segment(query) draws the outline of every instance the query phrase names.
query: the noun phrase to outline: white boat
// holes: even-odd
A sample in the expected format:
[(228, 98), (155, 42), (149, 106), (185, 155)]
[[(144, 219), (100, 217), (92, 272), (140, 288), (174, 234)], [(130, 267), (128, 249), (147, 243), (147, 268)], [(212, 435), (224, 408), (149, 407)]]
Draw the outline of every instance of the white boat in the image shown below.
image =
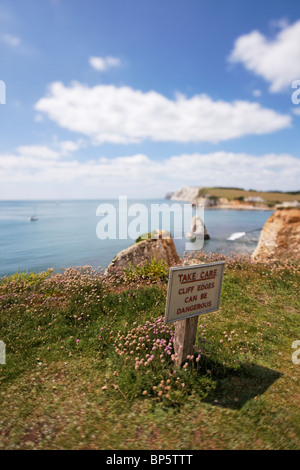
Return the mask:
[(38, 219), (38, 217), (36, 216), (31, 216), (29, 220), (32, 221), (37, 221)]

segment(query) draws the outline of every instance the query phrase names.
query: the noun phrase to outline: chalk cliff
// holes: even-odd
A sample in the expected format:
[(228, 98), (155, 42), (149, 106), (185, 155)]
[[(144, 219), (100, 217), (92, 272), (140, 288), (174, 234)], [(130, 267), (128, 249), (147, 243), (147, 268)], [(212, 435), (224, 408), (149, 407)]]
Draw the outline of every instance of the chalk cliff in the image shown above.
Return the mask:
[(265, 262), (269, 260), (284, 259), (293, 259), (300, 260), (300, 208), (278, 209), (268, 218), (263, 228), (257, 247), (252, 255), (252, 259), (259, 262)]
[(190, 187), (185, 187), (172, 193), (168, 193), (165, 197), (172, 200), (187, 201), (191, 203), (195, 203), (197, 201), (199, 192), (199, 187), (198, 187), (188, 186)]

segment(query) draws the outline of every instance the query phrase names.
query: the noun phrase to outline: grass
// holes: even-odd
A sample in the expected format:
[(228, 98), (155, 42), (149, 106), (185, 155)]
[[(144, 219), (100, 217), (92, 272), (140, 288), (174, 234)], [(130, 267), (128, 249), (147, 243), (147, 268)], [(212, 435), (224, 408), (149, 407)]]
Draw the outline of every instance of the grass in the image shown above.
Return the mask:
[(211, 449), (298, 449), (300, 437), (299, 364), (292, 363), (292, 342), (300, 338), (299, 267), (291, 262), (268, 265), (255, 264), (245, 257), (226, 258), (219, 255), (201, 256), (195, 262), (208, 262), (224, 258), (226, 264), (220, 310), (199, 317), (195, 352), (179, 370), (174, 365), (173, 347), (174, 325), (163, 325), (167, 288), (168, 268), (154, 262), (144, 269), (136, 268), (107, 277), (88, 267), (67, 270), (58, 275), (49, 272), (38, 274), (18, 273), (0, 281), (0, 339), (6, 343), (6, 365), (0, 365), (0, 449), (111, 449), (116, 450), (165, 449), (182, 450)]

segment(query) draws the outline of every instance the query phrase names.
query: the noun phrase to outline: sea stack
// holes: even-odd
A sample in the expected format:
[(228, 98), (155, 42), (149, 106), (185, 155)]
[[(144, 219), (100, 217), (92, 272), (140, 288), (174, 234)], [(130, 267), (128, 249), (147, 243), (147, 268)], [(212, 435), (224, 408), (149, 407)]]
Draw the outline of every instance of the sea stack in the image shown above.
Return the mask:
[(198, 238), (202, 238), (202, 236), (204, 240), (206, 240), (210, 239), (210, 236), (201, 218), (197, 215), (195, 215), (192, 220), (191, 228), (191, 232), (187, 233), (186, 236), (188, 238), (192, 241), (194, 240), (194, 241)]
[(210, 236), (203, 221), (202, 220), (198, 215), (195, 215), (192, 220), (192, 222), (191, 231), (197, 235), (201, 235), (201, 237), (203, 233), (204, 239), (205, 240), (210, 239)]

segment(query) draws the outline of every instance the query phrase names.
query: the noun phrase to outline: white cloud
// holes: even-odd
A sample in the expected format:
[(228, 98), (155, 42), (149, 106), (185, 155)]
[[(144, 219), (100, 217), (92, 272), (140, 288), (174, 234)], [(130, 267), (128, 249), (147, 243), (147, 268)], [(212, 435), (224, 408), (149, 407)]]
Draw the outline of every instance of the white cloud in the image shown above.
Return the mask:
[(92, 88), (75, 82), (70, 87), (64, 86), (60, 81), (50, 84), (49, 95), (41, 99), (36, 103), (35, 108), (39, 113), (43, 113), (63, 128), (88, 136), (96, 143), (108, 142), (113, 143), (121, 143), (140, 142), (147, 139), (155, 141), (194, 142), (217, 142), (252, 134), (263, 134), (277, 131), (290, 126), (291, 122), (291, 116), (280, 114), (271, 109), (263, 108), (260, 104), (246, 101), (227, 102), (223, 101), (213, 101), (209, 96), (202, 94), (188, 98), (178, 94), (175, 99), (171, 100), (154, 91), (144, 92), (127, 87), (118, 87), (111, 85), (99, 85)]
[(244, 35), (239, 37), (235, 42), (234, 48), (229, 58), (230, 62), (240, 62), (244, 65), (246, 69), (261, 77), (270, 83), (270, 91), (274, 93), (279, 92), (291, 86), (293, 80), (300, 78), (300, 19), (293, 24), (289, 26), (282, 24), (283, 29), (281, 29), (273, 40), (269, 40), (258, 31), (253, 31), (249, 34)]
[(28, 145), (26, 146), (19, 146), (17, 149), (18, 153), (24, 157), (27, 157), (35, 159), (50, 160), (55, 160), (59, 158), (60, 158), (60, 153), (44, 145)]
[(73, 159), (64, 159), (62, 155), (57, 156), (45, 150), (43, 159), (35, 146), (18, 147), (18, 154), (0, 154), (0, 199), (21, 199), (33, 197), (37, 199), (46, 197), (51, 198), (116, 198), (119, 194), (134, 198), (148, 198), (162, 197), (168, 192), (187, 185), (208, 186), (235, 186), (258, 189), (298, 190), (300, 178), (300, 159), (288, 154), (267, 154), (260, 156), (222, 151), (205, 154), (183, 154), (169, 157), (159, 161), (151, 159), (143, 154), (124, 156), (109, 159), (104, 157), (91, 161), (83, 162)]
[[(26, 145), (17, 147), (17, 153), (11, 155), (12, 159), (9, 160), (16, 161), (13, 159), (20, 159), (17, 161), (24, 162), (29, 161), (38, 167), (43, 166), (45, 161), (49, 163), (58, 160), (60, 160), (64, 157), (69, 157), (72, 153), (77, 151), (82, 148), (84, 144), (82, 139), (76, 141), (54, 141), (51, 146), (43, 145)], [(3, 162), (5, 159), (1, 161)]]
[(68, 156), (77, 151), (81, 148), (83, 147), (84, 143), (82, 139), (77, 140), (79, 141), (65, 141), (57, 142), (56, 145), (60, 151), (61, 152), (61, 156)]
[(9, 34), (2, 34), (0, 38), (1, 42), (2, 42), (10, 46), (15, 47), (19, 46), (21, 43), (21, 41), (19, 37)]
[(104, 58), (98, 57), (92, 56), (94, 57), (90, 57), (89, 62), (92, 67), (97, 70), (102, 72), (106, 71), (111, 68), (120, 66), (121, 62), (119, 58), (114, 57), (110, 56)]
[(257, 89), (254, 89), (252, 93), (254, 95), (252, 96), (259, 97), (260, 97), (262, 93), (261, 94), (261, 90)]

